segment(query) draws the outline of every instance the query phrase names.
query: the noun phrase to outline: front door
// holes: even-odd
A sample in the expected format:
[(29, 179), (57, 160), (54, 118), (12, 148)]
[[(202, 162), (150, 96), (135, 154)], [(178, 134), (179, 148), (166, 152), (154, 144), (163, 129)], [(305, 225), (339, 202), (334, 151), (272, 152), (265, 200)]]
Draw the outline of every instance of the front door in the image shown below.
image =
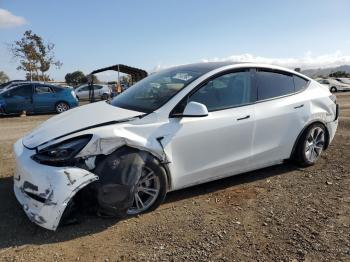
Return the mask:
[(172, 126), (173, 133), (169, 143), (165, 145), (165, 150), (171, 158), (170, 167), (174, 177), (173, 188), (179, 188), (242, 172), (249, 168), (250, 159), (252, 151), (252, 142), (254, 126), (254, 104), (252, 104), (255, 95), (252, 90), (250, 70), (249, 71), (233, 72), (222, 75), (209, 81), (202, 86), (195, 92), (178, 105), (174, 112), (183, 108), (187, 102), (193, 101), (201, 103), (207, 106), (210, 115), (203, 117), (174, 117), (169, 119)]

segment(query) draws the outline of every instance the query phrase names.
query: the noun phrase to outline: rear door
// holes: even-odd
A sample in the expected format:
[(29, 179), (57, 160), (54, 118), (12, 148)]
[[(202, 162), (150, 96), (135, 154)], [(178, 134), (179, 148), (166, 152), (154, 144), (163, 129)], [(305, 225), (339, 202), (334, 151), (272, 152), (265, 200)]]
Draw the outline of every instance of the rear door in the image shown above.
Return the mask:
[(27, 84), (25, 85), (21, 85), (8, 90), (7, 94), (9, 95), (5, 96), (6, 110), (7, 113), (21, 113), (24, 111), (28, 112), (32, 112), (33, 111), (32, 96), (33, 92), (32, 88), (32, 84)]
[[(174, 187), (179, 188), (238, 173), (249, 169), (252, 146), (252, 142), (254, 125), (254, 92), (252, 91), (250, 70), (246, 71), (228, 73), (217, 77), (209, 81), (192, 94), (185, 98), (174, 110), (175, 114), (170, 118), (171, 130), (176, 130), (171, 138), (170, 143), (165, 146), (165, 151), (172, 156), (171, 162), (177, 165), (170, 164), (174, 177)], [(209, 115), (205, 117), (175, 117), (177, 112), (182, 113), (185, 106), (190, 100), (204, 104), (208, 109)]]
[(53, 112), (55, 109), (55, 105), (57, 101), (57, 96), (52, 87), (42, 84), (36, 84), (34, 88), (33, 99), (33, 105), (34, 111), (39, 113), (48, 112)]
[(255, 106), (255, 113), (256, 121), (255, 132), (253, 143), (253, 162), (254, 167), (260, 167), (273, 162), (289, 158), (291, 152), (295, 141), (305, 124), (305, 120), (304, 116), (307, 105), (305, 102), (306, 98), (302, 92), (305, 88), (308, 82), (300, 77), (284, 72), (258, 69), (255, 76), (258, 94), (257, 95), (257, 102)]

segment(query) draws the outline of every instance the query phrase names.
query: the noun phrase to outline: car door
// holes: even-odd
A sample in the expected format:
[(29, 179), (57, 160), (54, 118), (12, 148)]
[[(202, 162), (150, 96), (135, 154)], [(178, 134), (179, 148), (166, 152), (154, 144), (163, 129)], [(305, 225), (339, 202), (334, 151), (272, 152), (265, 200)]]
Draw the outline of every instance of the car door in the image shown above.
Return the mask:
[(101, 96), (103, 92), (103, 86), (98, 85), (94, 85), (94, 96), (97, 97), (101, 97)]
[(76, 89), (76, 94), (79, 98), (80, 99), (89, 99), (89, 86), (85, 85), (87, 86), (83, 86), (77, 90)]
[(295, 141), (305, 125), (305, 111), (309, 105), (305, 102), (307, 98), (302, 91), (306, 86), (309, 81), (285, 72), (258, 69), (254, 78), (256, 82), (258, 94), (255, 106), (255, 119), (256, 123), (253, 144), (253, 156), (252, 163), (253, 167), (257, 168), (268, 165), (274, 162), (289, 158)]
[(30, 84), (24, 84), (26, 85), (22, 85), (9, 89), (11, 90), (8, 90), (5, 96), (5, 100), (6, 112), (9, 113), (21, 113), (24, 111), (28, 112), (32, 112), (33, 111), (32, 96), (32, 85)]
[(55, 109), (55, 105), (57, 101), (56, 93), (54, 91), (50, 86), (42, 84), (36, 84), (34, 88), (33, 99), (33, 105), (34, 111), (39, 113), (48, 112), (53, 112)]
[[(172, 157), (170, 166), (174, 179), (173, 184), (174, 188), (179, 188), (215, 179), (221, 177), (232, 175), (249, 169), (254, 123), (254, 107), (253, 102), (255, 93), (251, 84), (251, 74), (249, 70), (243, 71), (226, 73), (208, 81), (197, 90), (184, 99), (173, 111), (170, 120), (174, 133), (170, 139), (170, 143), (165, 146), (165, 151)], [(182, 112), (186, 104), (192, 101), (203, 103), (208, 109), (210, 115), (203, 117), (177, 117), (178, 112)]]

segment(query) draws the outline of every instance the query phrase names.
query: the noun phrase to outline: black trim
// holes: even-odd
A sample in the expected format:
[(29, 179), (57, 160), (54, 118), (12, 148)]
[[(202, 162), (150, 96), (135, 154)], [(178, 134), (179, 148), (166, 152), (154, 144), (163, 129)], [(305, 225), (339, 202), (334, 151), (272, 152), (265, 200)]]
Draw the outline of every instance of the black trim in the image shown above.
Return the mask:
[(45, 203), (46, 201), (46, 199), (33, 193), (29, 192), (28, 192), (24, 190), (24, 193), (29, 197), (41, 203)]
[(208, 114), (204, 115), (187, 115), (181, 114), (183, 115), (178, 115), (175, 117), (204, 117), (208, 116)]
[(250, 118), (250, 115), (247, 115), (247, 116), (240, 118), (237, 119), (237, 121), (248, 119)]
[(339, 104), (336, 104), (336, 113), (334, 121), (338, 120), (339, 116), (339, 110), (340, 112), (339, 108)]

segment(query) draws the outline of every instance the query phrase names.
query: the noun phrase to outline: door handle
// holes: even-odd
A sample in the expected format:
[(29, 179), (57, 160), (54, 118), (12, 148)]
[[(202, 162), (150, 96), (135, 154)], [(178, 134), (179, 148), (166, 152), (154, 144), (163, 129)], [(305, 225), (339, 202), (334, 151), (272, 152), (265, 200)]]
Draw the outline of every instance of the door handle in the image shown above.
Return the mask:
[(304, 105), (303, 103), (302, 105), (296, 106), (295, 105), (294, 109), (302, 108)]
[(237, 119), (237, 121), (248, 119), (250, 118), (250, 115), (247, 115), (247, 116), (240, 118)]

